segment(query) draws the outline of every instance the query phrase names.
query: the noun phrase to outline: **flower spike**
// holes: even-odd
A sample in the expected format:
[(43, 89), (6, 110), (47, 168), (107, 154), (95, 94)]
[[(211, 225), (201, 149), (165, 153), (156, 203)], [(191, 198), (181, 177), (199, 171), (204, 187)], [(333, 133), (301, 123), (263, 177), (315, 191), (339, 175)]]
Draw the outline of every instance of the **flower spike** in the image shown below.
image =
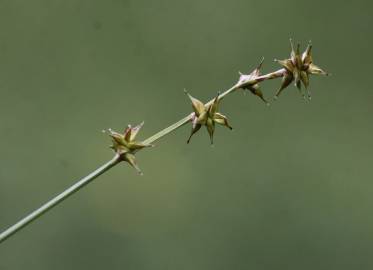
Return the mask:
[(126, 161), (132, 166), (141, 174), (141, 172), (135, 160), (135, 155), (141, 148), (152, 146), (150, 144), (173, 132), (186, 124), (190, 121), (192, 122), (192, 131), (187, 143), (200, 128), (205, 124), (212, 144), (216, 123), (220, 124), (232, 129), (228, 122), (226, 117), (218, 112), (219, 101), (239, 89), (249, 90), (266, 102), (259, 88), (258, 83), (267, 80), (282, 78), (282, 84), (276, 95), (276, 97), (291, 83), (295, 81), (296, 86), (300, 89), (302, 82), (306, 88), (309, 83), (309, 74), (324, 75), (328, 74), (313, 63), (311, 53), (313, 45), (309, 44), (304, 53), (300, 55), (299, 45), (295, 48), (291, 41), (291, 55), (289, 59), (283, 60), (278, 62), (282, 67), (275, 71), (264, 75), (260, 75), (261, 62), (257, 68), (249, 75), (240, 74), (240, 80), (235, 84), (214, 99), (205, 104), (191, 96), (187, 93), (192, 102), (193, 112), (141, 142), (135, 141), (137, 135), (143, 124), (133, 127), (129, 125), (121, 134), (110, 129), (106, 131), (112, 139), (113, 144), (111, 147), (116, 153), (114, 157), (104, 164), (46, 203), (7, 229), (0, 233), (0, 243), (1, 243), (16, 233), (76, 192), (90, 183), (95, 179), (115, 166), (121, 161)]
[[(240, 76), (238, 84), (241, 85), (242, 90), (248, 90), (253, 94), (259, 97), (266, 105), (270, 105), (270, 103), (265, 99), (258, 82), (255, 82), (256, 77), (257, 79), (261, 74), (260, 70), (261, 68), (264, 60), (264, 56), (259, 63), (259, 64), (250, 74), (246, 75), (239, 72)], [(249, 83), (253, 81), (254, 81), (254, 83)]]
[(193, 112), (191, 117), (192, 125), (192, 130), (187, 142), (188, 144), (190, 141), (192, 136), (200, 129), (202, 125), (205, 125), (210, 137), (211, 144), (213, 144), (213, 137), (215, 129), (215, 123), (225, 126), (232, 130), (233, 129), (229, 124), (226, 116), (218, 112), (219, 102), (220, 102), (219, 97), (219, 93), (210, 105), (206, 107), (202, 102), (197, 99), (193, 97), (185, 90), (183, 91), (187, 94), (191, 101), (194, 112)]
[(142, 175), (142, 172), (138, 166), (135, 159), (135, 152), (146, 147), (150, 147), (154, 146), (150, 144), (145, 144), (141, 142), (135, 141), (136, 136), (139, 131), (145, 122), (142, 123), (134, 127), (128, 125), (123, 134), (114, 131), (110, 129), (107, 130), (107, 132), (112, 139), (112, 146), (110, 146), (120, 157), (121, 160), (129, 163), (133, 167), (134, 167), (139, 174)]
[[(295, 85), (301, 93), (301, 85), (303, 84), (307, 92), (308, 98), (311, 99), (311, 95), (308, 90), (309, 82), (309, 74), (318, 75), (327, 75), (329, 74), (314, 64), (313, 63), (312, 54), (311, 56), (312, 45), (310, 41), (305, 51), (301, 55), (300, 50), (300, 44), (298, 43), (295, 50), (292, 40), (290, 38), (291, 50), (291, 55), (289, 59), (281, 60), (274, 59), (284, 68), (284, 73), (282, 83), (276, 94), (274, 98), (277, 99), (281, 92), (294, 81)], [(304, 93), (302, 97), (305, 97)]]

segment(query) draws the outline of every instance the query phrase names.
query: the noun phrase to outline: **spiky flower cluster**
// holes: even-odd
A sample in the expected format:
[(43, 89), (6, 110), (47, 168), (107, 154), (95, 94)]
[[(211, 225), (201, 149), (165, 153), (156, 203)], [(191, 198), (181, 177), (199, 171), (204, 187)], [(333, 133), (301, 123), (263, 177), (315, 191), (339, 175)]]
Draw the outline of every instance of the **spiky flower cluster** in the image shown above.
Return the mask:
[(232, 130), (233, 129), (228, 123), (227, 117), (222, 114), (218, 112), (219, 100), (219, 93), (210, 105), (206, 106), (199, 100), (193, 97), (187, 92), (185, 92), (189, 97), (192, 103), (192, 106), (194, 111), (191, 115), (192, 126), (192, 130), (190, 135), (187, 141), (189, 143), (193, 134), (197, 132), (201, 127), (203, 125), (205, 125), (209, 134), (210, 138), (211, 144), (213, 144), (213, 137), (215, 129), (215, 123), (225, 126)]
[[(143, 123), (134, 127), (128, 126), (122, 135), (110, 129), (108, 131), (112, 139), (113, 143), (111, 147), (119, 156), (121, 160), (130, 163), (140, 174), (141, 172), (135, 160), (134, 154), (139, 150), (146, 147), (152, 146), (151, 143), (189, 122), (193, 123), (191, 133), (187, 141), (188, 144), (192, 137), (202, 126), (206, 126), (210, 139), (211, 144), (213, 144), (213, 138), (215, 130), (215, 124), (222, 125), (230, 129), (233, 129), (229, 124), (226, 116), (217, 111), (221, 101), (225, 96), (239, 89), (246, 90), (259, 97), (265, 104), (270, 105), (264, 96), (259, 83), (265, 80), (278, 78), (282, 78), (282, 83), (273, 99), (277, 99), (284, 89), (294, 82), (301, 93), (301, 85), (303, 84), (306, 90), (309, 99), (312, 98), (308, 90), (309, 82), (309, 75), (327, 75), (329, 74), (313, 63), (311, 52), (312, 45), (309, 43), (305, 51), (301, 55), (299, 43), (295, 50), (292, 40), (290, 40), (291, 48), (290, 58), (283, 60), (275, 60), (283, 67), (277, 71), (262, 75), (260, 70), (262, 67), (264, 58), (259, 64), (251, 73), (246, 75), (241, 73), (238, 81), (234, 86), (205, 104), (192, 96), (186, 91), (185, 92), (191, 100), (193, 111), (190, 115), (154, 135), (143, 142), (136, 142), (135, 138)], [(302, 92), (303, 97), (307, 96)]]
[(249, 83), (245, 84), (244, 82), (248, 82), (255, 81), (261, 74), (260, 70), (262, 66), (264, 61), (264, 57), (263, 57), (259, 64), (250, 74), (246, 75), (239, 72), (240, 77), (239, 80), (239, 84), (244, 84), (240, 87), (244, 90), (248, 90), (253, 94), (259, 97), (265, 104), (269, 106), (270, 104), (264, 97), (263, 92), (262, 92), (258, 82), (254, 83)]
[(116, 132), (109, 128), (107, 131), (112, 139), (112, 143), (113, 143), (110, 147), (117, 153), (121, 160), (127, 162), (137, 170), (140, 175), (142, 172), (138, 166), (134, 155), (137, 151), (142, 149), (146, 147), (152, 147), (153, 145), (141, 142), (135, 141), (137, 134), (143, 125), (145, 123), (144, 122), (134, 127), (128, 125), (123, 134)]
[[(328, 75), (328, 73), (323, 70), (319, 67), (313, 63), (312, 54), (311, 56), (312, 45), (310, 42), (302, 55), (300, 53), (300, 44), (298, 43), (295, 51), (294, 46), (292, 41), (290, 38), (291, 50), (291, 54), (289, 59), (281, 60), (274, 60), (277, 62), (285, 69), (281, 86), (275, 95), (276, 99), (284, 89), (288, 86), (294, 81), (297, 88), (301, 91), (301, 86), (302, 82), (306, 89), (309, 100), (312, 96), (308, 90), (309, 82), (309, 75)], [(305, 94), (301, 95), (305, 98)]]

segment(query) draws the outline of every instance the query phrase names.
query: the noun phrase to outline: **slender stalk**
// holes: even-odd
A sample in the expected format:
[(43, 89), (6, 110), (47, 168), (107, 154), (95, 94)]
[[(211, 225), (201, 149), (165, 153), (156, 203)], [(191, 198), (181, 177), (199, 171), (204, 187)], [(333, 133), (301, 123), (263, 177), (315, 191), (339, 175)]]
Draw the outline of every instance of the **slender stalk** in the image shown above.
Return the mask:
[(158, 140), (168, 134), (172, 132), (178, 128), (184, 125), (190, 121), (191, 117), (191, 115), (188, 115), (177, 122), (162, 130), (150, 137), (143, 141), (144, 144), (150, 144)]
[[(115, 154), (114, 158), (103, 165), (99, 168), (80, 180), (76, 183), (40, 207), (0, 234), (0, 243), (4, 241), (29, 224), (66, 199), (73, 194), (113, 167), (121, 161), (121, 157)], [(246, 85), (253, 84), (269, 79), (277, 78), (283, 76), (283, 69), (264, 75), (259, 76), (252, 80), (243, 82), (239, 82), (218, 96), (219, 100), (222, 99), (236, 90)], [(156, 141), (187, 123), (191, 120), (191, 114), (186, 116), (177, 122), (162, 130), (142, 142), (145, 144), (150, 144)], [(205, 106), (209, 106), (213, 101), (213, 99), (205, 104)]]
[(114, 158), (103, 165), (64, 191), (46, 203), (36, 210), (31, 213), (9, 228), (0, 234), (0, 243), (4, 241), (15, 233), (20, 230), (57, 205), (91, 182), (96, 178), (113, 167), (120, 162), (120, 157), (117, 155), (115, 155)]

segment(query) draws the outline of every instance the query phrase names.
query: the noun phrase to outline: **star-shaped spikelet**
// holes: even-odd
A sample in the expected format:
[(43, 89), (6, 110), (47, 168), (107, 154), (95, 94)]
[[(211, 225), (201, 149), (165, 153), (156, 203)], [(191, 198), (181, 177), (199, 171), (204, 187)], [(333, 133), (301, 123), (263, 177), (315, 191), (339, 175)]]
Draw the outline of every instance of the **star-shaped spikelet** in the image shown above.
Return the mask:
[(106, 130), (112, 139), (112, 144), (111, 148), (120, 156), (121, 160), (128, 162), (132, 166), (137, 170), (139, 174), (143, 174), (142, 173), (136, 162), (134, 153), (139, 150), (146, 147), (150, 147), (154, 145), (149, 144), (145, 144), (141, 142), (135, 141), (136, 136), (143, 125), (145, 123), (143, 122), (135, 127), (131, 127), (131, 125), (128, 125), (123, 134), (121, 134), (110, 129)]
[(209, 106), (205, 106), (202, 102), (197, 99), (193, 97), (185, 90), (185, 92), (189, 97), (191, 99), (192, 105), (194, 111), (192, 114), (192, 130), (190, 136), (186, 142), (189, 143), (193, 135), (200, 129), (202, 125), (205, 125), (209, 134), (210, 138), (211, 144), (213, 144), (213, 137), (215, 129), (215, 123), (225, 126), (232, 130), (232, 127), (228, 123), (227, 117), (222, 114), (217, 112), (219, 104), (219, 94)]
[[(302, 55), (300, 53), (300, 44), (298, 43), (295, 51), (292, 40), (290, 38), (291, 50), (291, 55), (289, 59), (281, 60), (274, 60), (277, 62), (282, 66), (283, 66), (285, 70), (281, 86), (274, 97), (277, 98), (286, 87), (290, 85), (294, 81), (297, 88), (301, 91), (301, 84), (303, 83), (307, 91), (308, 96), (309, 100), (311, 97), (310, 93), (307, 89), (309, 85), (309, 74), (318, 75), (328, 75), (328, 73), (323, 70), (319, 67), (313, 63), (311, 52), (312, 46), (310, 42)], [(304, 93), (302, 97), (305, 97)]]
[(239, 71), (240, 77), (238, 83), (238, 84), (243, 85), (240, 87), (244, 90), (248, 90), (253, 94), (259, 97), (262, 101), (266, 103), (266, 105), (270, 105), (268, 101), (265, 99), (258, 82), (254, 83), (247, 83), (249, 82), (257, 79), (261, 74), (260, 70), (262, 66), (264, 60), (264, 56), (261, 61), (257, 67), (249, 74), (248, 75), (240, 73)]

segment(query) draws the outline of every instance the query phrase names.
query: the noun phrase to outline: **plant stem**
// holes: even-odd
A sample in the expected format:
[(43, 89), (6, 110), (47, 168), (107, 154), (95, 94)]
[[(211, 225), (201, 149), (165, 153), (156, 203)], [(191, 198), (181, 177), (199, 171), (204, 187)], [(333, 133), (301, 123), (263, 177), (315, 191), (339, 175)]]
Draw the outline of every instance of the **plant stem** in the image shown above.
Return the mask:
[[(91, 182), (96, 178), (110, 169), (120, 162), (122, 158), (118, 155), (115, 155), (113, 159), (109, 161), (67, 189), (18, 222), (0, 234), (0, 243), (4, 241), (48, 211)], [(279, 70), (265, 75), (259, 76), (252, 80), (243, 82), (239, 82), (218, 96), (219, 100), (238, 89), (246, 85), (253, 84), (269, 79), (277, 78), (283, 76), (284, 69)], [(142, 142), (145, 144), (150, 144), (156, 141), (187, 123), (191, 120), (191, 114), (188, 115), (177, 122), (162, 130)], [(214, 98), (205, 104), (206, 107), (213, 103)]]
[(0, 234), (0, 243), (4, 241), (15, 233), (20, 230), (54, 207), (86, 185), (102, 174), (107, 171), (121, 161), (119, 155), (115, 155), (113, 159), (109, 161), (70, 187), (61, 193), (21, 220)]
[(164, 136), (172, 132), (178, 128), (184, 125), (190, 121), (191, 117), (191, 115), (189, 115), (185, 117), (177, 122), (162, 130), (150, 137), (143, 141), (144, 144), (150, 144), (158, 140)]

